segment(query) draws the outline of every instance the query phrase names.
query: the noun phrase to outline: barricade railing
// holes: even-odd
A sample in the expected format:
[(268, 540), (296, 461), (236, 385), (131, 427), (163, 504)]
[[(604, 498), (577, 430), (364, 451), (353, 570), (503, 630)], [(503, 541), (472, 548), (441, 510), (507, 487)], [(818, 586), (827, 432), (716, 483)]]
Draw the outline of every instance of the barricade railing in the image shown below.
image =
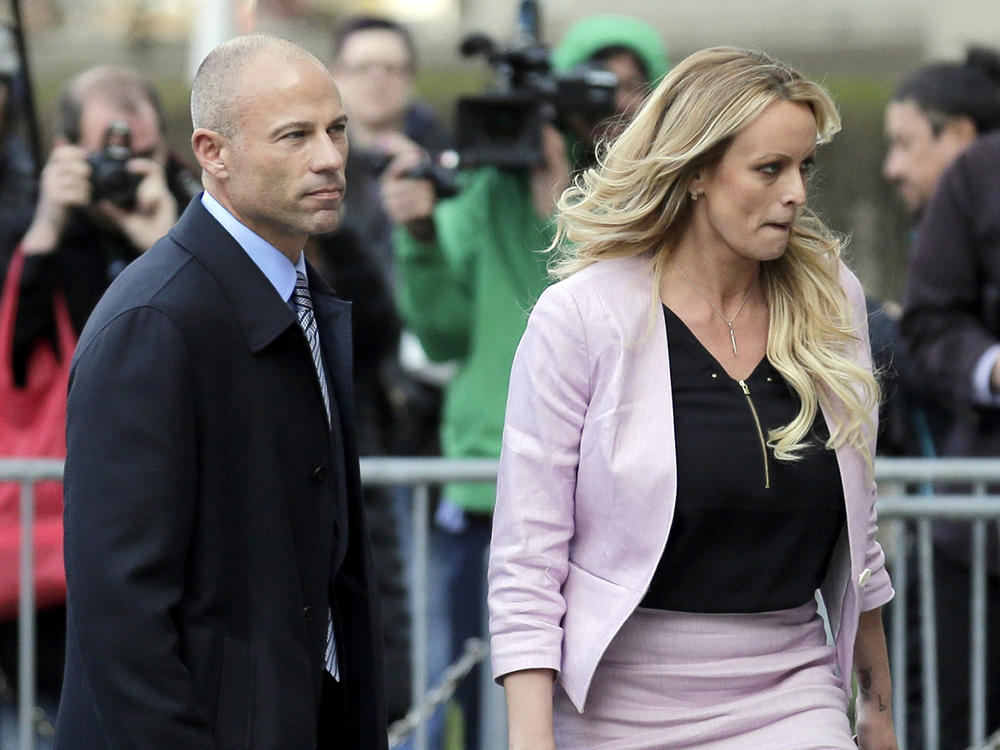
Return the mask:
[[(878, 459), (876, 469), (880, 494), (878, 512), (883, 528), (893, 521), (902, 525), (895, 535), (896, 545), (889, 555), (896, 592), (890, 636), (893, 677), (893, 709), (898, 734), (902, 735), (908, 722), (908, 654), (906, 641), (910, 567), (906, 529), (915, 525), (918, 590), (920, 610), (923, 747), (927, 750), (938, 750), (940, 743), (937, 643), (932, 525), (935, 520), (955, 520), (970, 524), (969, 666), (969, 725), (970, 748), (993, 747), (993, 740), (987, 740), (987, 732), (998, 728), (986, 726), (987, 676), (986, 672), (988, 524), (995, 524), (997, 551), (1000, 549), (1000, 459), (950, 459)], [(951, 491), (950, 485), (966, 485), (969, 489), (960, 493)], [(901, 738), (900, 747), (905, 750), (905, 738)], [(993, 681), (1000, 680), (1000, 675), (992, 675)]]
[[(391, 728), (391, 738), (396, 746), (408, 737), (413, 737), (412, 750), (427, 750), (429, 743), (427, 722), (437, 705), (455, 690), (448, 674), (428, 693), (427, 645), (430, 637), (428, 630), (429, 551), (429, 535), (431, 520), (431, 487), (453, 481), (476, 482), (496, 482), (497, 461), (485, 459), (400, 458), (369, 457), (361, 459), (361, 476), (363, 485), (413, 486), (411, 530), (412, 555), (411, 598), (411, 691), (414, 706), (400, 724)], [(483, 701), (486, 732), (496, 725), (495, 712), (489, 713), (489, 701)], [(480, 661), (484, 660), (488, 652), (484, 649), (478, 651), (478, 659), (468, 665), (465, 675)], [(488, 689), (481, 691), (488, 695)]]
[[(990, 494), (1000, 483), (1000, 459), (877, 459), (876, 472), (880, 490), (879, 515), (883, 528), (916, 524), (918, 574), (921, 598), (924, 748), (931, 750), (938, 748), (936, 641), (933, 611), (933, 552), (931, 529), (934, 520), (945, 519), (969, 522), (972, 530), (970, 616), (970, 732), (973, 747), (985, 747), (987, 731), (996, 727), (986, 727), (986, 595), (988, 524), (995, 523), (1000, 534), (1000, 494)], [(427, 720), (435, 704), (453, 691), (455, 683), (485, 656), (485, 649), (474, 641), (432, 692), (427, 691), (426, 645), (429, 639), (427, 605), (431, 487), (453, 481), (494, 482), (498, 463), (493, 460), (462, 460), (376, 457), (362, 459), (362, 482), (367, 485), (412, 485), (412, 644), (412, 680), (413, 708), (395, 728), (394, 743), (412, 736), (414, 750), (427, 750)], [(34, 750), (33, 709), (35, 702), (35, 631), (33, 575), (21, 575), (19, 593), (19, 734), (21, 750)], [(894, 677), (893, 707), (898, 730), (906, 726), (907, 658), (905, 642), (909, 568), (905, 545), (887, 545), (897, 592), (890, 636)], [(0, 459), (0, 481), (21, 483), (21, 571), (34, 571), (33, 524), (34, 484), (41, 480), (61, 479), (63, 466), (60, 460), (36, 459)], [(970, 493), (933, 494), (931, 487), (952, 483), (972, 486)], [(503, 716), (483, 716), (486, 728), (503, 723)], [(486, 712), (502, 711), (502, 702), (486, 702)]]
[(18, 726), (19, 748), (23, 750), (34, 750), (34, 723), (36, 699), (36, 635), (34, 579), (34, 485), (40, 480), (61, 480), (63, 473), (63, 461), (56, 459), (20, 459), (6, 458), (0, 460), (0, 481), (15, 481), (21, 484), (19, 513), (21, 526), (19, 558), (18, 651)]

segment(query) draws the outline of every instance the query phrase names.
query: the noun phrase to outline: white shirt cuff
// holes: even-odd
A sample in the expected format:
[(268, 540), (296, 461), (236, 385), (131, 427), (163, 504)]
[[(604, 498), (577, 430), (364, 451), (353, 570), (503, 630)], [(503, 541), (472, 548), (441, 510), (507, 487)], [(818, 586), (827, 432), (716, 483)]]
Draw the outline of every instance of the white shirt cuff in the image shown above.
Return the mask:
[(978, 405), (993, 406), (1000, 406), (1000, 393), (993, 392), (991, 388), (991, 373), (997, 358), (1000, 354), (1000, 344), (995, 344), (987, 349), (980, 358), (973, 372), (973, 402)]

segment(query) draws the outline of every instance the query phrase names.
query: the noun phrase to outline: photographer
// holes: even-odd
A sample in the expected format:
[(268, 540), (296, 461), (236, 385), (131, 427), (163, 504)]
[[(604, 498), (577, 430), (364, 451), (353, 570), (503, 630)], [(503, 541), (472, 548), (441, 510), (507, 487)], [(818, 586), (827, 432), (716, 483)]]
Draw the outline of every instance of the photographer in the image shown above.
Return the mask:
[(351, 175), (351, 190), (345, 198), (345, 226), (357, 231), (376, 258), (390, 285), (395, 286), (395, 271), (392, 253), (391, 224), (383, 209), (379, 187), (379, 174), (388, 161), (387, 156), (413, 144), (430, 151), (438, 151), (451, 146), (450, 135), (437, 120), (431, 108), (417, 98), (414, 83), (417, 67), (417, 50), (412, 36), (406, 27), (390, 19), (375, 16), (361, 15), (346, 19), (334, 33), (331, 70), (340, 88), (351, 117), (348, 130), (351, 147), (346, 171)]
[[(650, 84), (657, 82), (669, 64), (659, 33), (645, 23), (615, 14), (587, 18), (572, 27), (552, 55), (554, 71), (563, 74), (585, 63), (598, 64), (618, 77), (614, 103), (617, 116), (599, 123), (581, 110), (558, 112), (563, 132), (550, 123), (541, 132), (542, 164), (522, 169), (477, 168), (461, 174), (462, 190), (456, 197), (437, 202), (431, 182), (406, 176), (424, 157), (414, 150), (400, 155), (390, 164), (383, 179), (384, 205), (397, 226), (394, 237), (400, 276), (399, 299), (404, 316), (432, 359), (459, 361), (459, 371), (447, 387), (441, 433), (443, 452), (447, 457), (499, 457), (508, 379), (514, 352), (536, 298), (548, 283), (544, 250), (552, 238), (551, 216), (558, 196), (569, 184), (572, 171), (590, 165), (597, 140), (610, 135), (636, 110)], [(453, 656), (460, 653), (464, 639), (481, 634), (484, 591), (483, 557), (489, 542), (495, 487), (483, 483), (447, 485), (437, 514), (431, 547), (435, 570), (447, 569), (447, 579), (432, 582), (448, 593)], [(467, 748), (478, 748), (477, 679), (464, 680), (458, 692), (465, 718)]]
[(56, 287), (65, 295), (74, 327), (78, 333), (106, 287), (127, 264), (165, 234), (199, 186), (180, 160), (169, 152), (163, 133), (163, 120), (158, 96), (152, 85), (130, 70), (102, 65), (79, 74), (65, 88), (58, 101), (55, 145), (43, 170), (34, 218), (20, 246), (25, 256), (13, 357), (16, 380), (24, 382), (24, 360), (38, 337), (54, 337), (51, 294)]

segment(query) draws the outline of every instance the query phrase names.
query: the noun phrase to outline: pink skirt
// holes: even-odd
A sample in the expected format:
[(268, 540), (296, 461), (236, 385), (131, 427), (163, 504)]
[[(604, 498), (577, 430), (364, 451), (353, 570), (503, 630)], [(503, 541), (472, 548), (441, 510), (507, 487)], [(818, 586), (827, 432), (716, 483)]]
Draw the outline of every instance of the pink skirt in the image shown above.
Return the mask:
[(756, 614), (718, 615), (637, 609), (615, 637), (597, 667), (583, 714), (578, 713), (559, 686), (554, 697), (556, 746), (562, 750), (601, 748), (607, 750), (687, 750), (698, 748), (717, 750), (817, 750), (821, 749), (856, 750), (847, 715), (847, 698), (835, 674), (835, 655), (814, 602), (795, 609)]

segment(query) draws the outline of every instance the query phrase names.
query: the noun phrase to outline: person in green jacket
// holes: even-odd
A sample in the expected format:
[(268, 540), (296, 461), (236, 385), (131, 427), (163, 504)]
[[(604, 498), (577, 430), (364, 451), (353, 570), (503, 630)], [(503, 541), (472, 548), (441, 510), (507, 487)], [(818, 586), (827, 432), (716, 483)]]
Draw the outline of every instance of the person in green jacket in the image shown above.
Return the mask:
[[(665, 73), (669, 65), (666, 48), (658, 32), (646, 23), (620, 15), (591, 16), (573, 25), (551, 56), (554, 69), (563, 73), (585, 62), (598, 62), (618, 77), (615, 101), (617, 117), (600, 124), (570, 113), (566, 135), (549, 124), (542, 131), (544, 163), (532, 169), (507, 170), (485, 167), (462, 173), (460, 194), (437, 203), (430, 182), (404, 176), (426, 156), (415, 149), (399, 154), (387, 168), (382, 185), (386, 209), (395, 224), (393, 239), (399, 274), (399, 300), (402, 314), (432, 360), (456, 362), (457, 372), (446, 388), (441, 433), (443, 455), (456, 458), (498, 458), (500, 451), (509, 375), (515, 349), (524, 331), (529, 310), (548, 283), (546, 250), (553, 236), (552, 216), (557, 198), (568, 185), (573, 171), (590, 165), (598, 139), (613, 137), (622, 120), (637, 110), (649, 88)], [(450, 628), (451, 653), (430, 657), (432, 674), (458, 655), (466, 638), (481, 634), (484, 591), (484, 555), (489, 543), (494, 496), (493, 484), (451, 483), (444, 488), (431, 540), (432, 570), (446, 570), (445, 577), (430, 584), (446, 593), (447, 605), (429, 607), (451, 620), (431, 630), (438, 636)], [(477, 679), (469, 678), (460, 686), (459, 697), (465, 719), (466, 749), (478, 749)]]

